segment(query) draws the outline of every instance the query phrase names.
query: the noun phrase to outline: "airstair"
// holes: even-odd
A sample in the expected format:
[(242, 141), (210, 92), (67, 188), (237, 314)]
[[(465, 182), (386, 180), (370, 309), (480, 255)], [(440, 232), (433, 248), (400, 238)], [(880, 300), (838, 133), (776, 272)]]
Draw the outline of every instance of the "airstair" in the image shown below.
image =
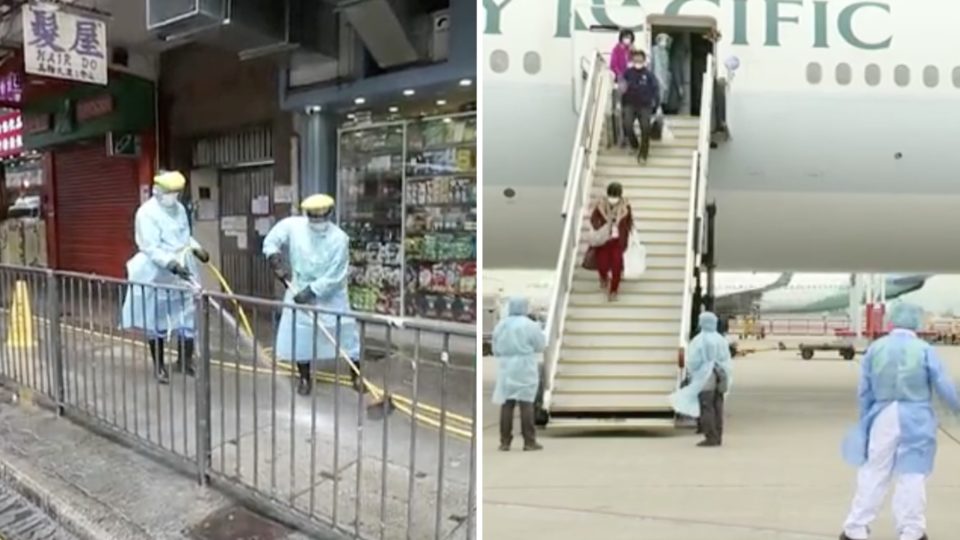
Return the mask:
[[(698, 278), (703, 261), (702, 241), (706, 207), (705, 201), (715, 63), (710, 57), (705, 75), (700, 117), (666, 117), (666, 126), (673, 136), (652, 142), (647, 165), (639, 166), (634, 153), (608, 146), (612, 81), (605, 60), (598, 53), (589, 67), (567, 185), (564, 206), (564, 231), (547, 322), (548, 346), (544, 360), (545, 374), (542, 419), (549, 429), (584, 429), (673, 428), (675, 421), (667, 396), (677, 388), (682, 378), (684, 349), (689, 338), (698, 295)], [(618, 300), (608, 303), (595, 272), (580, 267), (587, 248), (584, 233), (590, 229), (589, 219), (593, 202), (605, 194), (606, 185), (614, 181), (621, 183), (633, 210), (635, 232), (647, 249), (647, 270), (638, 281), (622, 281)]]

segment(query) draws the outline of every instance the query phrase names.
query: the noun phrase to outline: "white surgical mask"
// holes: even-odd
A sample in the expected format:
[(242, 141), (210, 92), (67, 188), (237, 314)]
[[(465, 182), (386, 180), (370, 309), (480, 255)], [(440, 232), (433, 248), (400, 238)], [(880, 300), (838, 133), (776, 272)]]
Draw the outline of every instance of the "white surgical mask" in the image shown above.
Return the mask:
[(621, 43), (625, 45), (629, 45), (631, 44), (631, 40), (628, 38), (624, 38)]
[(616, 197), (609, 197), (607, 198), (609, 205), (613, 206), (617, 205), (620, 201), (620, 198)]
[(159, 195), (159, 201), (162, 206), (167, 207), (172, 207), (176, 205), (178, 201), (179, 195), (178, 193), (166, 193)]
[(325, 232), (329, 229), (330, 225), (329, 221), (315, 222), (311, 221), (309, 224), (310, 229), (315, 232)]

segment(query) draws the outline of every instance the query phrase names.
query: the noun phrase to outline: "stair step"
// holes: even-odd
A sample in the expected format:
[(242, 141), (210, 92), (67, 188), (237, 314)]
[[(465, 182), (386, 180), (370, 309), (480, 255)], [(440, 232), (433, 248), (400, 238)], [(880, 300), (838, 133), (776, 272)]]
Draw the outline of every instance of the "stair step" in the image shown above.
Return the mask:
[[(688, 222), (685, 218), (682, 220), (636, 220), (634, 223), (635, 230), (650, 232), (659, 232), (670, 231), (683, 233), (687, 230)], [(581, 227), (581, 234), (594, 229), (585, 223)]]
[(574, 305), (597, 305), (624, 306), (644, 305), (643, 296), (653, 297), (659, 295), (671, 298), (682, 296), (684, 284), (683, 280), (667, 281), (621, 281), (618, 299), (612, 303), (608, 302), (605, 294), (601, 292), (598, 274), (593, 274), (593, 279), (574, 280), (570, 301)]
[(679, 324), (675, 331), (669, 332), (664, 331), (659, 333), (647, 332), (632, 335), (616, 334), (609, 335), (593, 334), (573, 334), (568, 331), (564, 333), (562, 347), (618, 348), (647, 347), (665, 348), (670, 346), (679, 347)]
[(588, 362), (578, 363), (561, 360), (558, 367), (557, 376), (566, 378), (587, 377), (601, 374), (605, 377), (651, 377), (676, 379), (679, 369), (676, 362), (645, 363), (641, 362)]
[(652, 320), (679, 319), (682, 301), (682, 297), (677, 296), (675, 300), (668, 301), (666, 306), (624, 306), (619, 300), (607, 306), (583, 308), (575, 306), (568, 306), (566, 318), (568, 322), (573, 321), (599, 321), (622, 320)]
[[(634, 221), (674, 221), (688, 223), (689, 212), (685, 209), (640, 208), (634, 208), (631, 203), (631, 211)], [(585, 213), (581, 223), (585, 224), (589, 224), (592, 213)]]
[[(666, 146), (659, 146), (651, 145), (651, 149), (648, 159), (681, 157), (691, 159), (693, 154), (696, 150), (696, 145)], [(608, 148), (601, 148), (598, 154), (598, 157), (631, 155), (635, 156), (636, 152), (632, 150), (622, 149), (618, 147), (612, 147)]]
[(635, 393), (619, 394), (585, 395), (577, 394), (553, 395), (551, 406), (551, 412), (575, 412), (590, 413), (608, 412), (617, 413), (642, 412), (666, 412), (671, 411), (668, 399), (670, 392), (642, 394)]
[[(626, 293), (622, 291), (617, 300), (611, 303), (600, 290), (598, 284), (595, 291), (574, 292), (570, 296), (568, 307), (569, 312), (583, 309), (592, 310), (608, 310), (614, 311), (659, 307), (681, 309), (682, 301), (682, 284), (675, 286), (675, 291), (660, 292), (654, 291), (642, 293)], [(657, 285), (673, 285), (665, 283), (657, 283)]]
[[(640, 228), (635, 230), (638, 235), (641, 242), (647, 245), (654, 243), (678, 245), (685, 247), (687, 240), (685, 231), (659, 231), (650, 229), (641, 224)], [(581, 255), (585, 253), (587, 248), (589, 247), (584, 238), (581, 237), (581, 243), (578, 252)]]
[[(687, 172), (688, 177), (691, 170), (693, 159), (693, 152), (688, 155), (668, 155), (648, 156), (648, 161), (645, 168), (650, 169), (662, 168), (681, 169)], [(609, 166), (617, 166), (636, 167), (638, 166), (635, 152), (629, 152), (623, 151), (618, 153), (606, 153), (598, 155), (596, 166), (599, 169)]]
[(625, 348), (598, 347), (586, 348), (567, 348), (560, 350), (561, 365), (581, 363), (616, 363), (635, 364), (668, 365), (675, 369), (677, 368), (679, 349), (679, 338), (666, 346), (660, 346)]
[(613, 319), (601, 320), (566, 320), (563, 332), (570, 335), (639, 335), (647, 333), (675, 333), (679, 336), (680, 324), (678, 313), (673, 317), (662, 318), (657, 320), (644, 319), (636, 320)]
[[(674, 257), (685, 260), (686, 252), (686, 242), (684, 238), (684, 242), (651, 242), (649, 241), (644, 243), (648, 257), (662, 256), (663, 257)], [(587, 247), (585, 244), (581, 244), (578, 254), (581, 258), (586, 251)]]
[[(659, 281), (677, 282), (681, 284), (684, 280), (684, 273), (682, 268), (648, 268), (638, 280), (625, 280), (621, 283), (627, 287), (621, 287), (621, 292), (642, 292), (642, 284), (646, 282)], [(599, 287), (599, 281), (598, 274), (593, 271), (579, 268), (575, 271), (574, 278), (574, 283), (583, 282)]]
[(559, 376), (555, 379), (553, 396), (566, 395), (596, 395), (642, 393), (670, 394), (676, 388), (677, 380), (676, 376), (655, 377), (601, 376)]
[(676, 423), (674, 419), (644, 418), (551, 418), (545, 429), (553, 432), (570, 431), (637, 430), (671, 430), (676, 429)]
[(649, 165), (640, 167), (634, 158), (633, 163), (615, 164), (603, 164), (598, 166), (595, 172), (595, 180), (600, 179), (606, 183), (610, 181), (628, 182), (633, 178), (639, 179), (658, 178), (674, 179), (688, 185), (692, 174), (690, 167), (658, 167)]
[[(664, 199), (684, 201), (684, 208), (690, 208), (686, 201), (689, 201), (689, 186), (678, 188), (669, 187), (665, 188), (661, 187), (656, 188), (623, 186), (623, 196), (628, 199)], [(594, 200), (599, 200), (600, 197), (606, 197), (607, 183), (601, 184), (595, 184), (591, 189), (590, 197)]]

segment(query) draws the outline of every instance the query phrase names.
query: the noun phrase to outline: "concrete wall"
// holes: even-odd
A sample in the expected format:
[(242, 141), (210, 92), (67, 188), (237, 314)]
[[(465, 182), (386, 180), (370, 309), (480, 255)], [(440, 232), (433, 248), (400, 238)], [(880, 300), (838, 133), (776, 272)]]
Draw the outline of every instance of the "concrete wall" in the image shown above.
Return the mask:
[(200, 45), (192, 44), (165, 53), (161, 56), (159, 93), (161, 128), (160, 162), (162, 166), (186, 170), (190, 169), (190, 140), (204, 135), (228, 132), (255, 124), (272, 123), (274, 138), (275, 179), (278, 184), (290, 184), (290, 137), (293, 133), (292, 116), (279, 110), (278, 84), (279, 68), (271, 58), (263, 58), (241, 62), (236, 54)]

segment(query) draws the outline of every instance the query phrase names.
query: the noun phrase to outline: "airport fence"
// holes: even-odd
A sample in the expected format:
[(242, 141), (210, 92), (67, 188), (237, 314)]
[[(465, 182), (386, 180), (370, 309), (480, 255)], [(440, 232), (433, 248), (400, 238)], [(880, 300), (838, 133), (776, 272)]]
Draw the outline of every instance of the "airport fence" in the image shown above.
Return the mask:
[[(57, 271), (0, 266), (0, 379), (23, 399), (48, 405), (69, 418), (135, 448), (236, 497), (257, 510), (310, 533), (327, 534), (332, 530), (348, 539), (475, 539), (476, 475), (475, 332), (361, 314), (336, 313), (276, 301)], [(303, 361), (310, 374), (301, 383), (301, 366), (277, 359)], [(164, 329), (149, 336), (129, 325)], [(156, 368), (159, 357), (167, 373), (166, 381)]]

